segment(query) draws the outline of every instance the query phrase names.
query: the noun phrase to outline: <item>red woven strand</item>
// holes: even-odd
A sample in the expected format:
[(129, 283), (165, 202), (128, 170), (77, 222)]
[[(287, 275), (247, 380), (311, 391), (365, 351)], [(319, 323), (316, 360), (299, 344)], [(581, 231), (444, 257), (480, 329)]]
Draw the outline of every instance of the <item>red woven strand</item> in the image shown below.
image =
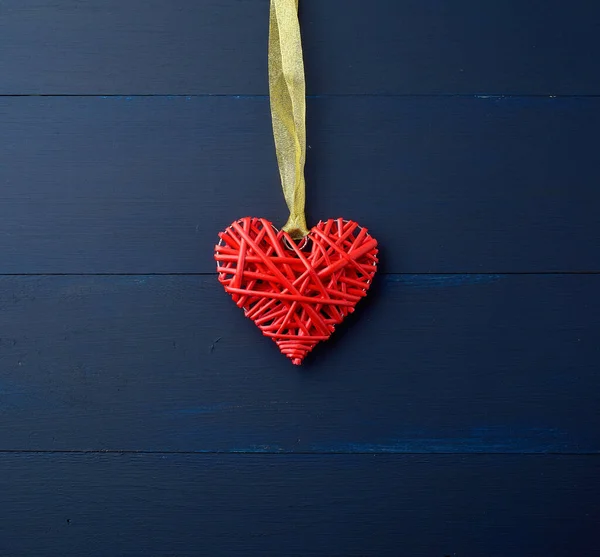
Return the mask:
[(298, 366), (319, 341), (328, 339), (337, 325), (351, 312), (358, 301), (365, 296), (377, 268), (377, 241), (355, 222), (342, 219), (333, 219), (319, 223), (298, 246), (286, 232), (276, 230), (270, 222), (264, 219), (246, 217), (235, 222), (219, 235), (221, 242), (214, 248), (219, 280), (238, 306), (244, 309), (246, 316), (253, 320), (265, 335), (273, 339), (285, 355)]

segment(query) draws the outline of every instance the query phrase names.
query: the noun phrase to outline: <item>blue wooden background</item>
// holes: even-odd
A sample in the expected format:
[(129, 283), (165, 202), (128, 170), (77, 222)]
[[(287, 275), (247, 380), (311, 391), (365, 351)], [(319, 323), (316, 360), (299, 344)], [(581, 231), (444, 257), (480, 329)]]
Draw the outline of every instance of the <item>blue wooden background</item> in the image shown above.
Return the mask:
[(600, 555), (600, 173), (598, 141), (600, 126), (600, 4), (593, 0), (301, 0), (308, 85), (308, 209), (310, 221), (343, 215), (365, 224), (382, 243), (381, 273), (360, 310), (299, 369), (292, 367), (231, 302), (216, 281), (212, 252), (217, 232), (239, 216), (257, 215), (282, 223), (287, 215), (280, 191), (269, 118), (266, 63), (269, 0), (1, 0), (0, 15), (0, 557), (344, 556), (563, 557)]

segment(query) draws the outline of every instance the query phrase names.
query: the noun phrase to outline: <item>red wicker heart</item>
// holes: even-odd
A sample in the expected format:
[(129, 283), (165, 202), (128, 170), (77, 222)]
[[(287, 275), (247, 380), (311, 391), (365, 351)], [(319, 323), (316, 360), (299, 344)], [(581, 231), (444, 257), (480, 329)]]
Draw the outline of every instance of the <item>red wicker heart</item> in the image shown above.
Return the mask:
[(336, 326), (351, 312), (358, 301), (365, 296), (377, 269), (377, 241), (355, 222), (342, 219), (330, 219), (315, 226), (298, 246), (286, 232), (275, 229), (270, 221), (263, 219), (247, 217), (235, 222), (219, 235), (221, 242), (214, 248), (219, 280), (238, 306), (244, 309), (246, 316), (253, 320), (265, 335), (273, 339), (284, 354), (298, 366), (319, 341), (328, 339)]

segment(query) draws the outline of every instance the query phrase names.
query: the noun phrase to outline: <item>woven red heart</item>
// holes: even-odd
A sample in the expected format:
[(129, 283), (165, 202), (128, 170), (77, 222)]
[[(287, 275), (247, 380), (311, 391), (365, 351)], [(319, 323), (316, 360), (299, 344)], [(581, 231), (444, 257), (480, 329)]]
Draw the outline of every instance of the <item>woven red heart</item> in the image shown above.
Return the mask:
[(214, 248), (219, 280), (238, 306), (244, 309), (246, 316), (253, 320), (263, 333), (275, 341), (283, 354), (299, 365), (307, 354), (321, 341), (329, 338), (337, 324), (353, 311), (356, 304), (367, 292), (377, 268), (377, 241), (355, 222), (342, 219), (332, 219), (315, 226), (298, 246), (286, 232), (277, 230), (265, 219), (246, 217), (235, 222), (219, 235), (221, 242)]

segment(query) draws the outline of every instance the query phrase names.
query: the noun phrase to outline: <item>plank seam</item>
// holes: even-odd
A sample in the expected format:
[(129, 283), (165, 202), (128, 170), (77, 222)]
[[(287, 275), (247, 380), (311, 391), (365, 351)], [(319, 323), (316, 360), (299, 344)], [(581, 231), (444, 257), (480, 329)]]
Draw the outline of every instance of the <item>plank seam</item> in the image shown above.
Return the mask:
[(65, 449), (59, 450), (49, 449), (45, 450), (29, 449), (1, 449), (0, 455), (19, 454), (58, 454), (129, 455), (280, 455), (284, 456), (297, 455), (319, 455), (323, 456), (332, 455), (392, 455), (399, 456), (422, 455), (455, 455), (459, 456), (482, 455), (488, 455), (557, 456), (585, 456), (596, 457), (600, 456), (600, 451), (592, 452), (586, 452), (526, 451), (522, 452), (514, 451), (459, 451), (455, 452), (451, 451), (412, 451), (402, 452), (380, 451), (277, 451), (259, 450), (255, 451), (243, 450), (212, 450), (176, 451), (140, 450), (94, 449)]
[[(404, 276), (408, 277), (415, 276), (489, 276), (493, 277), (504, 276), (541, 276), (584, 275), (600, 275), (600, 270), (592, 270), (588, 271), (525, 271), (521, 272), (515, 271), (479, 272), (447, 272), (443, 271), (435, 272), (380, 272), (378, 276), (396, 276), (400, 277)], [(156, 276), (217, 276), (217, 272), (157, 272), (151, 273), (105, 272), (107, 273), (0, 273), (0, 278), (5, 277), (82, 277), (105, 276), (141, 277)]]
[[(487, 93), (455, 94), (451, 93), (421, 94), (400, 93), (396, 94), (364, 93), (350, 93), (346, 94), (325, 94), (307, 95), (306, 99), (353, 98), (388, 98), (425, 99), (431, 98), (488, 99), (494, 100), (527, 98), (536, 99), (593, 99), (600, 98), (600, 94), (551, 94)], [(110, 94), (97, 93), (79, 94), (28, 93), (18, 94), (0, 94), (0, 98), (75, 98), (79, 97), (86, 98), (150, 98), (154, 97), (163, 98), (220, 98), (243, 99), (269, 99), (268, 94), (192, 94), (132, 94), (128, 93)]]

